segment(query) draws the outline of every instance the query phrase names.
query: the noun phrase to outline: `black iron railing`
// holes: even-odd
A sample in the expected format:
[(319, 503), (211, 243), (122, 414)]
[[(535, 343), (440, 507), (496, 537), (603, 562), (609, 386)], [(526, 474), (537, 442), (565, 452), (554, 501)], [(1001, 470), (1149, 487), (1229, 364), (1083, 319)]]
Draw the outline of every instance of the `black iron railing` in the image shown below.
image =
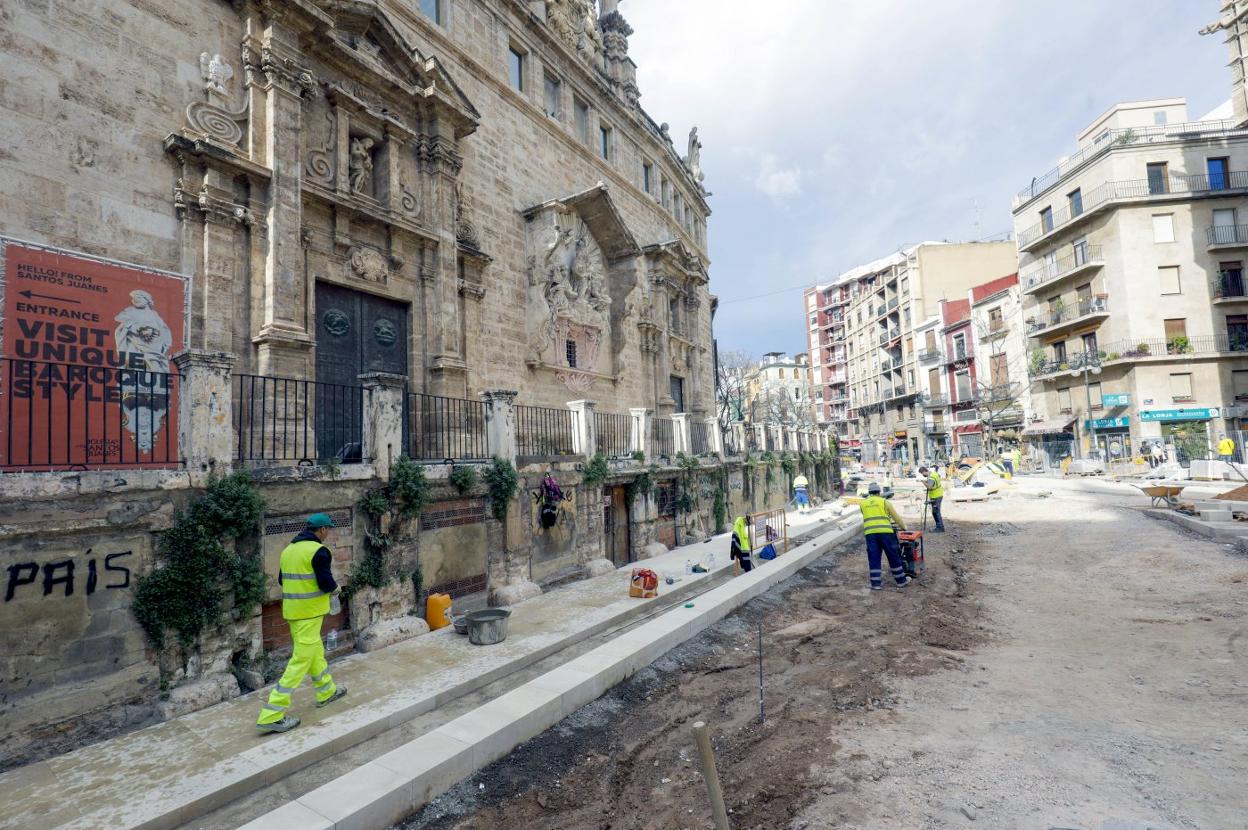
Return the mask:
[(1060, 278), (1086, 265), (1103, 261), (1103, 248), (1099, 245), (1084, 245), (1050, 262), (1043, 263), (1038, 267), (1024, 273), (1021, 277), (1025, 291)]
[(656, 454), (661, 457), (673, 457), (675, 453), (674, 432), (674, 424), (671, 418), (661, 418), (655, 417), (653, 421), (653, 430)]
[(731, 428), (725, 429), (721, 429), (721, 433), (724, 449), (725, 456), (737, 456), (741, 454), (741, 447), (738, 441), (738, 435), (736, 430)]
[(406, 422), (408, 431), (407, 450), (411, 458), (422, 461), (479, 461), (488, 459), (490, 455), (483, 401), (437, 396), (419, 393), (407, 394)]
[(618, 414), (594, 412), (597, 443), (597, 451), (609, 458), (625, 458), (632, 454), (632, 416)]
[(1207, 245), (1243, 245), (1248, 244), (1248, 225), (1214, 225), (1207, 228)]
[(233, 419), (236, 441), (235, 460), (244, 463), (292, 462), (305, 465), (329, 460), (351, 463), (363, 461), (363, 412), (365, 388), (357, 386), (270, 376), (241, 374), (233, 376)]
[(690, 427), (690, 438), (692, 454), (696, 456), (701, 456), (709, 454), (712, 448), (712, 444), (709, 429), (709, 425), (705, 422), (691, 421), (689, 425)]
[(175, 372), (150, 371), (141, 367), (92, 366), (2, 357), (0, 371), (0, 471), (49, 471), (123, 467), (138, 468), (167, 468), (181, 464), (178, 442), (178, 407), (179, 375)]
[(1081, 299), (1077, 304), (1069, 307), (1062, 305), (1054, 309), (1047, 314), (1040, 313), (1028, 319), (1027, 324), (1028, 335), (1033, 335), (1048, 328), (1066, 324), (1092, 314), (1108, 313), (1108, 299), (1103, 297)]
[(575, 455), (575, 447), (573, 438), (574, 418), (572, 411), (544, 407), (517, 405), (515, 409), (517, 450), (519, 455), (525, 457), (553, 457)]
[(1228, 299), (1243, 298), (1248, 295), (1245, 290), (1246, 284), (1242, 273), (1223, 272), (1212, 281), (1212, 295), (1214, 299)]

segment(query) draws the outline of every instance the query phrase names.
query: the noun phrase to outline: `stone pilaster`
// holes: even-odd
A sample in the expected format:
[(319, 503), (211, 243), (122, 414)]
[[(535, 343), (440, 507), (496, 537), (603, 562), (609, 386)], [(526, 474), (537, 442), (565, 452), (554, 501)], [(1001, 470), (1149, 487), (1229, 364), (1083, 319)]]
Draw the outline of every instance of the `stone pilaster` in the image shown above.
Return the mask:
[(672, 415), (674, 439), (674, 448), (677, 453), (692, 454), (692, 446), (690, 420), (690, 413), (676, 413)]
[(573, 433), (574, 453), (591, 460), (597, 451), (596, 428), (594, 416), (596, 403), (590, 400), (579, 400), (566, 403), (568, 407), (574, 414), (574, 428)]
[(517, 451), (515, 417), (515, 405), (516, 391), (502, 390), (492, 390), (479, 393), (484, 405), (488, 450), (494, 456), (512, 463), (516, 462)]
[(749, 428), (753, 429), (755, 433), (755, 440), (757, 450), (760, 454), (767, 451), (768, 439), (767, 441), (768, 427), (766, 424), (750, 424)]
[(705, 420), (706, 425), (709, 438), (709, 452), (722, 460), (725, 456), (724, 437), (717, 418), (711, 417)]
[(178, 407), (179, 449), (194, 486), (202, 486), (212, 475), (229, 473), (234, 453), (234, 440), (230, 375), (236, 357), (230, 353), (187, 350), (174, 356), (172, 360), (181, 374)]
[(403, 423), (406, 377), (387, 373), (367, 373), (359, 375), (359, 380), (365, 391), (363, 398), (363, 444), (362, 451), (365, 458), (372, 458), (378, 479), (388, 480), (392, 463), (407, 451), (404, 441), (405, 432)]
[(635, 452), (640, 451), (648, 456), (650, 451), (651, 429), (651, 411), (646, 408), (630, 408), (630, 415), (632, 420), (631, 443), (631, 449)]

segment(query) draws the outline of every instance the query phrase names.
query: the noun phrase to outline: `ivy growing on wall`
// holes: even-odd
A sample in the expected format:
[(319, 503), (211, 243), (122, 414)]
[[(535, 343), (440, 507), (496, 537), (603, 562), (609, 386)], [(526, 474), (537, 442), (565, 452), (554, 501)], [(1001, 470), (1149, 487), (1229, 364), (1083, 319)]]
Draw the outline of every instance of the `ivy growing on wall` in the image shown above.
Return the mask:
[(692, 513), (698, 505), (699, 501), (697, 492), (695, 471), (700, 465), (699, 458), (678, 452), (677, 457), (677, 465), (680, 470), (679, 482), (680, 490), (677, 500), (678, 509), (683, 513)]
[(266, 579), (259, 557), (253, 552), (240, 552), (237, 545), (230, 551), (225, 543), (252, 535), (264, 513), (264, 502), (244, 471), (211, 482), (204, 494), (174, 516), (172, 527), (160, 534), (156, 548), (157, 568), (139, 579), (131, 609), (151, 644), (158, 650), (165, 645), (167, 633), (173, 632), (184, 647), (190, 646), (207, 627), (220, 623), (226, 613), (226, 600), (233, 597), (233, 614), (238, 618), (247, 617), (266, 596)]
[(519, 475), (511, 462), (495, 456), (483, 474), (487, 485), (491, 504), (492, 515), (499, 521), (505, 521), (510, 503), (518, 489)]
[(638, 474), (626, 487), (626, 498), (630, 506), (637, 497), (647, 498), (651, 496), (656, 486), (656, 479), (655, 475), (659, 468), (656, 464), (651, 464), (648, 469)]
[(597, 453), (592, 459), (586, 467), (583, 474), (583, 483), (587, 488), (597, 486), (606, 480), (611, 471), (606, 457), (601, 453)]
[(477, 485), (478, 477), (476, 472), (472, 467), (466, 466), (454, 466), (448, 477), (448, 481), (461, 495), (466, 493)]
[(405, 531), (408, 522), (416, 517), (428, 503), (431, 486), (422, 467), (403, 454), (391, 467), (390, 478), (387, 485), (367, 491), (357, 505), (369, 521), (365, 533), (363, 555), (355, 557), (349, 585), (342, 591), (346, 598), (363, 586), (382, 588), (390, 582), (392, 576), (387, 557), (395, 538)]

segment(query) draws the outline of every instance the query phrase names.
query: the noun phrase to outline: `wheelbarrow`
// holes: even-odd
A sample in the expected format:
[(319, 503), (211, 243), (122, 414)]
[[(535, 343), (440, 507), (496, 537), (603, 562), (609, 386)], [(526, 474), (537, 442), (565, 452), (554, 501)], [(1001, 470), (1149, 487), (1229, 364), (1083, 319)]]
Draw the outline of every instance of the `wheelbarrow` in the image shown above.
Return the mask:
[(1186, 487), (1182, 485), (1151, 485), (1145, 486), (1135, 485), (1141, 492), (1150, 497), (1152, 507), (1163, 505), (1172, 509), (1178, 507), (1180, 502), (1178, 497)]

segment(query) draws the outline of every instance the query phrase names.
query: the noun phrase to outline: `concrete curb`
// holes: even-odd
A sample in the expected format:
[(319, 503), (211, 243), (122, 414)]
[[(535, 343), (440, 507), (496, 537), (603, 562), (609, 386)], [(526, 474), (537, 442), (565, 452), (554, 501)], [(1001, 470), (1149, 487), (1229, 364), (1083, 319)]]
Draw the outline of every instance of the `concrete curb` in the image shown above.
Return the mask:
[(846, 527), (829, 532), (766, 565), (707, 591), (698, 598), (694, 608), (677, 607), (561, 666), (245, 825), (243, 830), (379, 830), (396, 823), (476, 771), (498, 759), (592, 701), (674, 647), (695, 636), (743, 604), (769, 590), (859, 533), (862, 524), (858, 519)]

